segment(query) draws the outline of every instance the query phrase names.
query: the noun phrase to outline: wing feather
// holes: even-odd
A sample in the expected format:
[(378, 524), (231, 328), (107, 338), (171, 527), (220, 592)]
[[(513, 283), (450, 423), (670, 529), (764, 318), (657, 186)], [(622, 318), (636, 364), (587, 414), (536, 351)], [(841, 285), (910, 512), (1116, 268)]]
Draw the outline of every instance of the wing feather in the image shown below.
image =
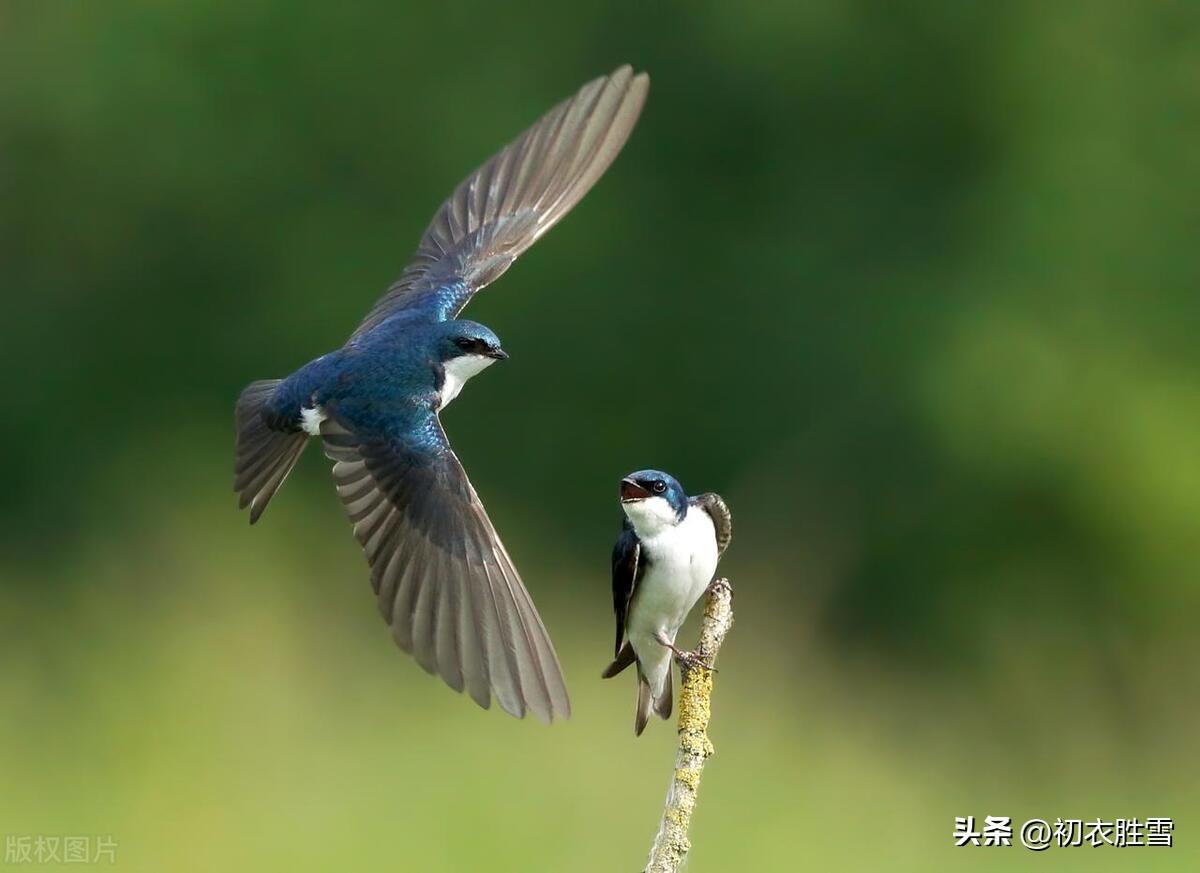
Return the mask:
[(333, 415), (322, 424), (326, 454), (333, 462), (335, 484), (369, 564), (379, 607), (397, 643), (425, 669), (486, 708), (494, 695), (504, 710), (519, 718), (528, 710), (546, 722), (569, 715), (569, 702), (557, 657), (538, 613), (485, 511), (438, 425), (435, 445), (416, 445), (402, 440), (358, 435)]
[(632, 527), (626, 519), (624, 528), (614, 548), (612, 559), (612, 581), (613, 601), (616, 624), (614, 655), (619, 657), (625, 636), (629, 607), (638, 581), (644, 569), (640, 560), (640, 541)]
[(475, 293), (500, 276), (525, 251), (577, 204), (615, 159), (635, 126), (648, 90), (648, 77), (624, 66), (587, 84), (575, 95), (550, 110), (541, 119), (462, 182), (434, 216), (409, 266), (375, 305), (351, 338), (356, 338), (401, 309), (426, 306), (439, 318), (454, 318)]
[(722, 555), (732, 540), (732, 520), (731, 513), (727, 505), (719, 495), (710, 492), (702, 494), (692, 498), (692, 502), (705, 510), (713, 521), (718, 547), (718, 555)]

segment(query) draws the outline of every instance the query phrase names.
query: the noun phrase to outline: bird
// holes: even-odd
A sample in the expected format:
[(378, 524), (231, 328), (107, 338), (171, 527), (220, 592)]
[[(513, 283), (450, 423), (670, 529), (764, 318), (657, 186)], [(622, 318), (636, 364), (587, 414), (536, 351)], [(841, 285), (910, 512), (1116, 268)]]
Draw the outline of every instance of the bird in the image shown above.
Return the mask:
[(627, 65), (590, 82), (556, 106), (464, 180), (437, 211), (411, 261), (341, 348), (315, 358), (284, 379), (256, 380), (242, 391), (235, 406), (236, 446), (233, 487), (252, 524), (258, 520), (312, 438), (319, 438), (333, 466), (334, 483), (368, 563), (378, 604), (397, 644), (429, 672), (486, 709), (494, 696), (502, 710), (520, 719), (528, 712), (546, 723), (569, 716), (570, 704), (558, 657), (536, 608), (440, 423), (439, 414), (456, 398), (467, 381), (507, 355), (491, 328), (458, 316), (475, 294), (501, 276), (521, 254), (570, 211), (608, 168), (629, 138), (647, 96), (649, 77)]
[(732, 518), (725, 501), (714, 492), (689, 497), (678, 480), (665, 472), (650, 469), (633, 472), (619, 481), (619, 496), (624, 515), (622, 529), (612, 552), (612, 593), (616, 621), (615, 658), (601, 675), (611, 679), (636, 662), (638, 687), (634, 734), (642, 735), (652, 710), (664, 720), (670, 716), (673, 705), (671, 654), (690, 664), (696, 659), (675, 647), (677, 633), (699, 598), (713, 581), (715, 570), (732, 537)]

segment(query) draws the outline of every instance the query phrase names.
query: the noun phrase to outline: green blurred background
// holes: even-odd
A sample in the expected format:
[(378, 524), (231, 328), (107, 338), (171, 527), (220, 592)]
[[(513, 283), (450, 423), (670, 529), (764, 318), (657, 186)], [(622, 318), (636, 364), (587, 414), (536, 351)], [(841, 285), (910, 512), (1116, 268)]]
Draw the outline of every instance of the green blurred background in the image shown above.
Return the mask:
[[(331, 4), (5, 0), (0, 3), (0, 266), (6, 474), (0, 501), (0, 834), (113, 834), (122, 870), (635, 870), (644, 860), (669, 776), (674, 732), (665, 724), (632, 738), (633, 680), (599, 681), (612, 642), (607, 557), (619, 520), (614, 483), (628, 470), (657, 465), (732, 504), (737, 536), (723, 568), (736, 588), (737, 625), (723, 654), (690, 870), (1200, 870), (1200, 643), (1196, 629), (1200, 556), (1200, 207), (1200, 6), (1181, 2), (881, 2)], [(574, 698), (574, 718), (551, 728), (474, 708), (393, 649), (320, 453), (311, 449), (261, 524), (250, 529), (231, 492), (233, 398), (250, 379), (280, 375), (341, 342), (406, 261), (433, 210), (465, 174), (578, 85), (627, 61), (652, 73), (650, 100), (628, 148), (579, 209), (469, 309), (502, 336), (514, 359), (475, 383), (444, 422), (555, 636)], [(1025, 818), (1174, 817), (1175, 848), (951, 848), (955, 815)]]

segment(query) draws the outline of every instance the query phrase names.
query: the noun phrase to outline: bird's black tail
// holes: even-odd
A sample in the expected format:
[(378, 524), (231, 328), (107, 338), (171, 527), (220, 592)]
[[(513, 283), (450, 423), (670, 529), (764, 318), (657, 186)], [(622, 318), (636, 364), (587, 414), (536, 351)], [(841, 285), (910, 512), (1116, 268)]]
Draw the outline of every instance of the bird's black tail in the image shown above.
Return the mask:
[(601, 673), (603, 679), (611, 678), (617, 675), (636, 661), (636, 655), (630, 643), (627, 639), (618, 651), (614, 661)]
[[(670, 717), (673, 707), (673, 689), (672, 674), (669, 668), (663, 691), (657, 699), (653, 697), (651, 688), (639, 665), (637, 670), (638, 692), (635, 714), (635, 735), (642, 735), (652, 711), (664, 720)], [(612, 678), (637, 661), (636, 655), (629, 641), (625, 640), (614, 659), (602, 673), (602, 678)]]
[(267, 424), (262, 413), (264, 405), (271, 397), (281, 380), (261, 380), (252, 383), (244, 389), (238, 399), (235, 410), (236, 432), (235, 491), (239, 493), (239, 508), (250, 507), (250, 523), (256, 522), (269, 502), (297, 461), (306, 444), (308, 435), (302, 431), (293, 432), (273, 430)]
[(669, 718), (673, 708), (673, 686), (672, 673), (668, 668), (664, 689), (658, 698), (653, 698), (651, 688), (639, 666), (638, 673), (638, 691), (637, 704), (635, 712), (635, 735), (641, 736), (648, 722), (652, 711), (663, 719)]

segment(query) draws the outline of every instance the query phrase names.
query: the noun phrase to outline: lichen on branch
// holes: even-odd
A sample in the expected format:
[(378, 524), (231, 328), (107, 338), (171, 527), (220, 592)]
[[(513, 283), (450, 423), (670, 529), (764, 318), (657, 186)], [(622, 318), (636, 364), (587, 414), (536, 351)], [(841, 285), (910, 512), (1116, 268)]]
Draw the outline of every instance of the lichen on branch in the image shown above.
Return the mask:
[(674, 774), (667, 795), (661, 823), (652, 847), (646, 873), (678, 873), (690, 848), (688, 832), (705, 763), (714, 751), (707, 734), (711, 713), (714, 667), (716, 656), (733, 622), (732, 590), (727, 580), (721, 579), (712, 583), (707, 592), (699, 644), (693, 653), (698, 664), (693, 666), (681, 661), (682, 679), (679, 700), (678, 744)]

